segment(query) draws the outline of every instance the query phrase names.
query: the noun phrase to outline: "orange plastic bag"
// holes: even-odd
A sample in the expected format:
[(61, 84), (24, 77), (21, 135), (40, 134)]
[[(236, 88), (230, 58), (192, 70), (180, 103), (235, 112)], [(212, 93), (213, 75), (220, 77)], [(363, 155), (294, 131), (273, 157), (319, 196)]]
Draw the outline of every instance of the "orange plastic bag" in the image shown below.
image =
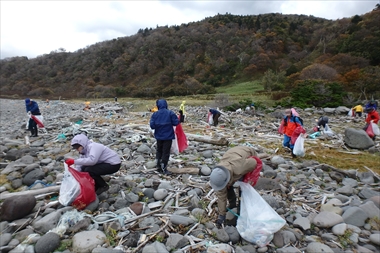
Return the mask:
[(262, 162), (258, 157), (252, 156), (248, 158), (252, 158), (256, 160), (257, 164), (256, 168), (252, 171), (246, 174), (243, 179), (243, 182), (252, 185), (252, 187), (256, 184), (260, 176), (260, 172), (261, 172), (263, 165), (262, 167)]
[(91, 203), (96, 200), (95, 185), (94, 179), (92, 178), (88, 172), (80, 172), (70, 167), (69, 166), (69, 171), (78, 182), (80, 186), (80, 193), (72, 203), (71, 205), (75, 208), (79, 210), (81, 210)]

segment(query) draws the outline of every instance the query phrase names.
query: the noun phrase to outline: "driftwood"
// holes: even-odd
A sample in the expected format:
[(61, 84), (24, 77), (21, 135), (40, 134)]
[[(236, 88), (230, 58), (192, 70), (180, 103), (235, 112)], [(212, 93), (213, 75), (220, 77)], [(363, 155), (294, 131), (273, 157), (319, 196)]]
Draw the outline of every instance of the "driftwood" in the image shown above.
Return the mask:
[(220, 146), (228, 146), (229, 144), (228, 140), (225, 138), (224, 137), (217, 139), (212, 138), (208, 136), (204, 136), (192, 134), (186, 134), (186, 135), (188, 139), (189, 140), (201, 142), (207, 143)]
[(12, 197), (21, 196), (25, 195), (30, 194), (34, 196), (41, 194), (50, 193), (50, 192), (52, 193), (59, 192), (60, 188), (60, 187), (58, 184), (57, 186), (53, 186), (47, 187), (40, 189), (24, 191), (20, 192), (6, 193), (1, 193), (0, 196), (0, 200), (3, 200)]

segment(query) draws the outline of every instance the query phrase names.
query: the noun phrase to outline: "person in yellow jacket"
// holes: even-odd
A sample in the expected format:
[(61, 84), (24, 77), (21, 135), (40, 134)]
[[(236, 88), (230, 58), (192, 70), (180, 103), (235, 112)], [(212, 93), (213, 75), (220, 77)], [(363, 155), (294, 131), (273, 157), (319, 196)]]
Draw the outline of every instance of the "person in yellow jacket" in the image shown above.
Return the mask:
[(364, 110), (363, 106), (359, 104), (352, 108), (355, 112), (355, 116), (358, 117), (362, 117), (362, 112), (363, 114)]
[[(252, 157), (257, 157), (257, 153), (253, 148), (245, 146), (237, 146), (230, 149), (224, 154), (219, 163), (212, 171), (210, 175), (210, 184), (216, 193), (218, 200), (218, 208), (219, 214), (215, 224), (220, 228), (225, 221), (227, 208), (227, 199), (229, 204), (229, 209), (232, 209), (236, 207), (236, 194), (233, 185), (236, 181), (241, 180), (241, 182), (246, 174), (256, 169), (257, 161)], [(238, 205), (238, 213), (240, 208)]]

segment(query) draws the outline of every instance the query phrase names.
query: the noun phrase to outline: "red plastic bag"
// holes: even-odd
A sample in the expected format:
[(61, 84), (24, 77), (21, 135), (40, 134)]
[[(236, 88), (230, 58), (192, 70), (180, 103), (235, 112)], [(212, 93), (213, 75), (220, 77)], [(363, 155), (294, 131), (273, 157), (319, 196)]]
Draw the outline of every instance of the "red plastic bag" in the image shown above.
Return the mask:
[(75, 208), (79, 210), (81, 210), (91, 203), (96, 200), (95, 185), (94, 179), (92, 178), (88, 172), (80, 172), (70, 167), (69, 166), (69, 171), (78, 182), (80, 186), (80, 193), (72, 203), (71, 205)]
[(256, 160), (257, 164), (256, 168), (252, 171), (244, 175), (243, 182), (252, 185), (252, 188), (256, 184), (260, 176), (260, 173), (262, 169), (262, 162), (258, 157), (252, 156), (248, 158), (252, 158)]
[(370, 138), (372, 138), (376, 135), (374, 133), (372, 124), (371, 123), (367, 125), (369, 126), (367, 127), (366, 132)]
[(185, 134), (181, 125), (182, 124), (178, 124), (176, 127), (175, 131), (176, 137), (178, 144), (178, 148), (179, 152), (183, 152), (188, 146), (188, 143), (187, 138)]
[(278, 133), (282, 135), (284, 134), (284, 122), (285, 124), (284, 119), (282, 119), (281, 123), (278, 129)]
[(31, 115), (31, 117), (36, 123), (39, 128), (44, 128), (44, 124), (34, 115)]
[(301, 126), (297, 126), (297, 127), (294, 131), (291, 137), (291, 144), (295, 144), (296, 141), (298, 137), (301, 133), (306, 133), (306, 130)]

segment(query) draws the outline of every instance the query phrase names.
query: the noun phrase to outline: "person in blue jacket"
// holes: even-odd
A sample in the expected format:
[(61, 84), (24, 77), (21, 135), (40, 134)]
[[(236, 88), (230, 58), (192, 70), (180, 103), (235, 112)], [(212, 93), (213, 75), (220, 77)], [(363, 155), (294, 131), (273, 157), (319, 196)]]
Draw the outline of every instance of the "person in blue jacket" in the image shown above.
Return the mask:
[[(41, 115), (37, 102), (30, 100), (32, 99), (26, 98), (25, 100), (26, 112), (30, 115)], [(30, 117), (28, 125), (28, 129), (31, 133), (31, 137), (37, 137), (38, 135), (37, 123), (31, 118)]]
[(162, 170), (163, 174), (171, 174), (167, 169), (167, 167), (170, 155), (170, 151), (173, 139), (175, 139), (175, 134), (173, 126), (177, 126), (180, 122), (176, 114), (172, 111), (168, 109), (168, 105), (166, 99), (160, 99), (156, 101), (156, 105), (159, 111), (154, 112), (150, 120), (150, 125), (151, 129), (154, 129), (154, 135), (157, 141), (156, 157), (158, 170)]
[(221, 116), (221, 114), (218, 110), (214, 109), (209, 109), (209, 111), (213, 116), (213, 125), (216, 126), (218, 125), (218, 121), (220, 116)]

